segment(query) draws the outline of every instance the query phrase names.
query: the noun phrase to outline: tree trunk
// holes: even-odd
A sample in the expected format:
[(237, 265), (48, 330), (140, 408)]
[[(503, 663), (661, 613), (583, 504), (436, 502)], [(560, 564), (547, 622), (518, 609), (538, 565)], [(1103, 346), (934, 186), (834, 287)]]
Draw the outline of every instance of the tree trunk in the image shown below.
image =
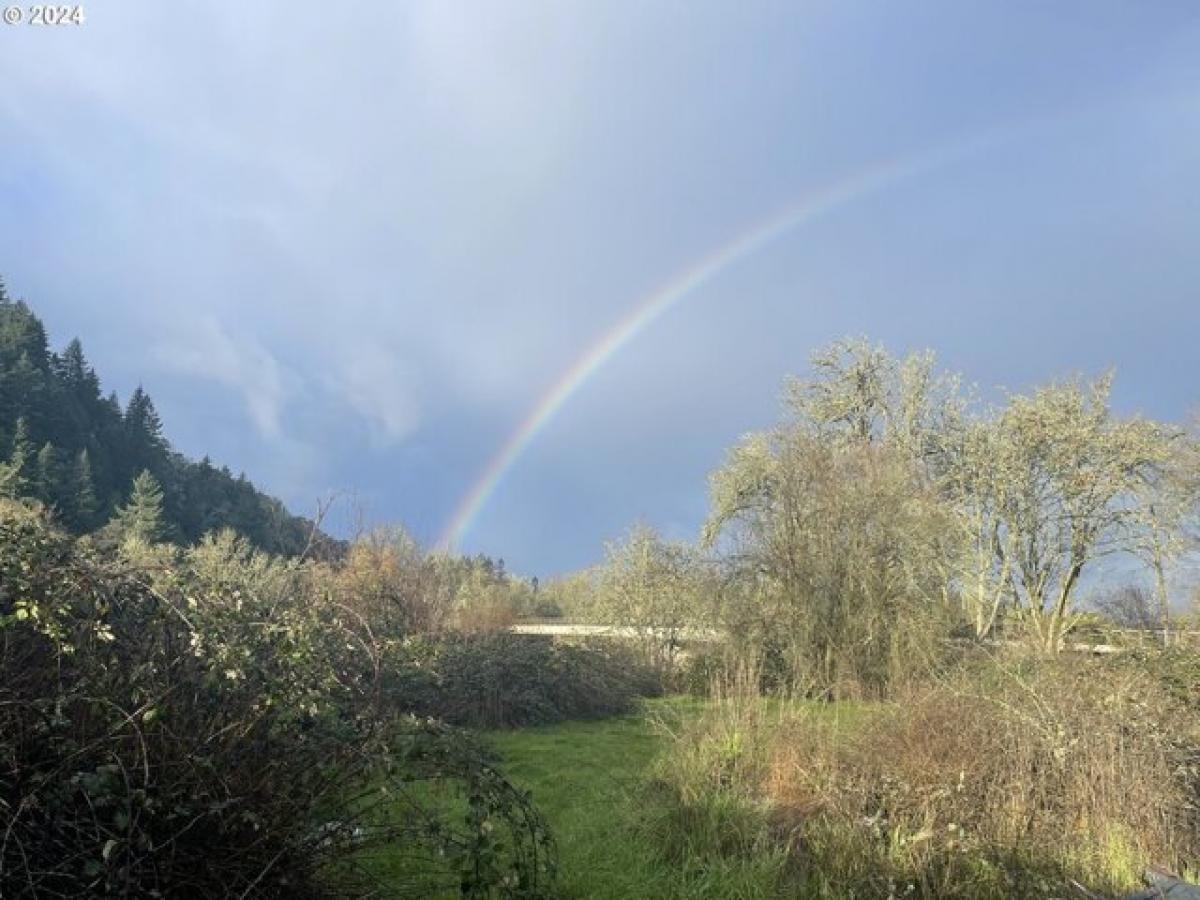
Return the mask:
[(1169, 594), (1164, 561), (1160, 553), (1155, 553), (1154, 566), (1156, 581), (1156, 594), (1160, 612), (1163, 644), (1164, 648), (1169, 646), (1170, 640), (1170, 619)]

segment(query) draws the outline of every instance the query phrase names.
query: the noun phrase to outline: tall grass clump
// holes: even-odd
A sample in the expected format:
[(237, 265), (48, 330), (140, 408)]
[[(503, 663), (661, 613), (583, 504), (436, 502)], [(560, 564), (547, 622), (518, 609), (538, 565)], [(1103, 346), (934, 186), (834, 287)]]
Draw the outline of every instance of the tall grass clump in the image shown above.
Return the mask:
[(1192, 866), (1200, 850), (1200, 828), (1194, 807), (1200, 732), (1196, 715), (1166, 693), (1157, 678), (1134, 666), (1076, 659), (976, 665), (883, 703), (835, 714), (841, 704), (783, 704), (743, 695), (734, 703), (718, 699), (712, 711), (685, 727), (659, 771), (678, 835), (659, 827), (653, 831), (666, 853), (692, 852), (713, 858), (725, 853), (767, 850), (780, 856), (777, 883), (808, 897), (1062, 897), (1072, 880), (1102, 892), (1131, 889), (1149, 862), (1176, 869)]
[(711, 678), (709, 699), (694, 713), (656, 719), (654, 724), (662, 733), (669, 749), (654, 765), (640, 825), (646, 836), (673, 868), (691, 872), (702, 881), (705, 874), (728, 876), (732, 870), (744, 874), (756, 885), (773, 885), (780, 881), (789, 863), (789, 847), (771, 828), (770, 802), (759, 790), (770, 768), (772, 736), (799, 708), (802, 702), (784, 698), (766, 699), (759, 693), (763, 675), (757, 660), (726, 668)]

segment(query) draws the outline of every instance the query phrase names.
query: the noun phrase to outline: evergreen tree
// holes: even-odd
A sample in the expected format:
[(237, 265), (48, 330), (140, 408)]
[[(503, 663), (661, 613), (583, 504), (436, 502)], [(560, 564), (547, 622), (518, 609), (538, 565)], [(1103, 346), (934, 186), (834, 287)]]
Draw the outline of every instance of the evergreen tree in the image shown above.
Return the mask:
[(131, 397), (124, 414), (124, 428), (129, 460), (133, 471), (148, 470), (160, 474), (165, 470), (168, 445), (164, 437), (161, 420), (150, 397), (139, 384)]
[(0, 422), (8, 430), (19, 417), (25, 417), (32, 432), (41, 435), (45, 434), (45, 419), (52, 410), (52, 404), (47, 402), (48, 360), (47, 340), (44, 327), (23, 302), (10, 302), (6, 295), (0, 303)]
[(56, 413), (55, 405), (50, 400), (50, 390), (47, 373), (39, 369), (29, 353), (20, 353), (10, 359), (6, 359), (5, 347), (0, 346), (0, 420), (10, 424), (18, 418), (25, 418), (31, 431), (40, 435), (48, 434), (48, 422)]
[(88, 449), (84, 448), (76, 458), (71, 481), (71, 491), (69, 507), (71, 518), (76, 529), (81, 532), (85, 532), (93, 526), (99, 509)]
[(140, 384), (135, 390), (126, 408), (124, 416), (126, 425), (132, 435), (158, 450), (165, 448), (165, 442), (161, 420), (149, 395), (144, 390)]
[(8, 461), (10, 472), (8, 478), (9, 488), (12, 496), (23, 497), (30, 496), (35, 487), (36, 460), (27, 420), (22, 417), (17, 420)]
[(33, 367), (44, 372), (49, 369), (49, 356), (48, 341), (44, 326), (23, 301), (12, 303), (6, 300), (0, 307), (0, 360), (10, 365), (23, 356), (27, 357)]
[(168, 532), (163, 515), (163, 494), (160, 484), (149, 471), (143, 470), (134, 481), (129, 501), (114, 514), (110, 527), (123, 539), (136, 539), (148, 543), (158, 543), (167, 539)]
[(87, 444), (91, 451), (91, 457), (97, 493), (103, 505), (110, 508), (109, 499), (114, 496), (123, 497), (136, 470), (129, 472), (126, 452), (125, 429), (122, 407), (116, 392), (111, 392), (106, 398), (101, 400), (97, 408), (97, 415), (90, 426), (91, 437)]
[(50, 442), (46, 442), (36, 456), (35, 483), (35, 495), (48, 505), (54, 505), (59, 501), (62, 489), (62, 477), (57, 449)]
[(52, 361), (52, 368), (62, 384), (68, 391), (91, 403), (99, 402), (100, 397), (99, 380), (94, 370), (87, 361), (83, 351), (81, 341), (75, 337), (60, 355), (56, 355)]
[(53, 374), (53, 392), (61, 410), (53, 435), (54, 442), (60, 447), (70, 448), (85, 445), (97, 425), (96, 421), (101, 414), (100, 406), (101, 400), (99, 379), (84, 356), (80, 341), (76, 338), (72, 340), (61, 354), (51, 355), (51, 370)]

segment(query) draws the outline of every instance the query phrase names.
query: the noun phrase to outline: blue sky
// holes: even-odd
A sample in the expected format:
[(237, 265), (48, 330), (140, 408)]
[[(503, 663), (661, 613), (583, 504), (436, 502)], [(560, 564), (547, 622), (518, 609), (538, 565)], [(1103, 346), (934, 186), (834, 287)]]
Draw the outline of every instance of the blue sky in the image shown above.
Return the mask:
[(693, 537), (706, 511), (706, 477), (741, 433), (775, 422), (782, 377), (803, 371), (810, 350), (839, 336), (866, 333), (899, 351), (927, 346), (986, 389), (1116, 368), (1119, 408), (1180, 420), (1200, 399), (1200, 8), (1193, 3), (633, 3), (91, 3), (81, 28), (0, 27), (0, 273), (44, 318), (58, 346), (77, 333), (106, 383), (124, 396), (144, 382), (179, 449), (230, 464), (303, 513), (327, 490), (351, 491), (369, 521), (401, 521), (429, 541), (529, 407), (592, 342), (664, 281), (822, 187), (885, 162), (970, 145), (940, 165), (848, 203), (725, 270), (614, 355), (537, 437), (480, 513), (462, 548), (503, 556), (516, 571), (544, 575), (596, 561), (604, 543), (640, 519), (675, 537)]

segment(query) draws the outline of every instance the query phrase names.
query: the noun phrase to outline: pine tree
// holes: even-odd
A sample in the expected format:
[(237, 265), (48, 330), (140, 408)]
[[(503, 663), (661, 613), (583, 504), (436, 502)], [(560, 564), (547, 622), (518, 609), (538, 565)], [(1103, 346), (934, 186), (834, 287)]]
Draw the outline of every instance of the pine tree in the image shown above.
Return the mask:
[(158, 543), (167, 539), (168, 533), (163, 516), (163, 492), (158, 482), (149, 471), (143, 470), (134, 481), (129, 501), (116, 511), (110, 525), (116, 533), (125, 539), (134, 539), (149, 543)]
[(149, 395), (138, 385), (129, 401), (124, 414), (126, 425), (132, 434), (159, 448), (165, 445), (161, 420)]
[(51, 401), (48, 345), (44, 326), (23, 301), (11, 302), (5, 301), (0, 307), (0, 423), (9, 428), (18, 418), (25, 417), (29, 431), (44, 440), (52, 436), (47, 425), (56, 413), (55, 406)]
[(73, 523), (77, 530), (83, 532), (91, 528), (99, 511), (89, 453), (86, 447), (77, 455), (73, 471), (69, 508)]
[(100, 400), (99, 380), (84, 354), (81, 341), (74, 337), (61, 354), (54, 357), (51, 363), (55, 373), (64, 386), (73, 392), (81, 393), (90, 400)]
[(76, 338), (71, 341), (61, 354), (52, 355), (51, 366), (55, 382), (55, 392), (62, 405), (56, 443), (63, 447), (78, 447), (86, 442), (90, 432), (95, 428), (100, 409), (101, 399), (99, 380), (83, 353), (81, 342)]
[(0, 305), (0, 360), (10, 364), (23, 356), (27, 357), (33, 367), (43, 372), (49, 369), (49, 352), (47, 335), (44, 326), (23, 301)]
[(35, 454), (26, 418), (22, 417), (17, 420), (8, 461), (9, 470), (7, 481), (9, 495), (15, 497), (28, 497), (35, 488)]
[(39, 451), (36, 458), (35, 481), (35, 493), (44, 502), (49, 505), (54, 505), (63, 493), (62, 476), (57, 449), (50, 442), (46, 442)]
[(166, 465), (168, 445), (163, 433), (161, 420), (150, 397), (139, 384), (131, 397), (124, 413), (124, 427), (129, 457), (134, 471), (145, 469), (161, 473)]

